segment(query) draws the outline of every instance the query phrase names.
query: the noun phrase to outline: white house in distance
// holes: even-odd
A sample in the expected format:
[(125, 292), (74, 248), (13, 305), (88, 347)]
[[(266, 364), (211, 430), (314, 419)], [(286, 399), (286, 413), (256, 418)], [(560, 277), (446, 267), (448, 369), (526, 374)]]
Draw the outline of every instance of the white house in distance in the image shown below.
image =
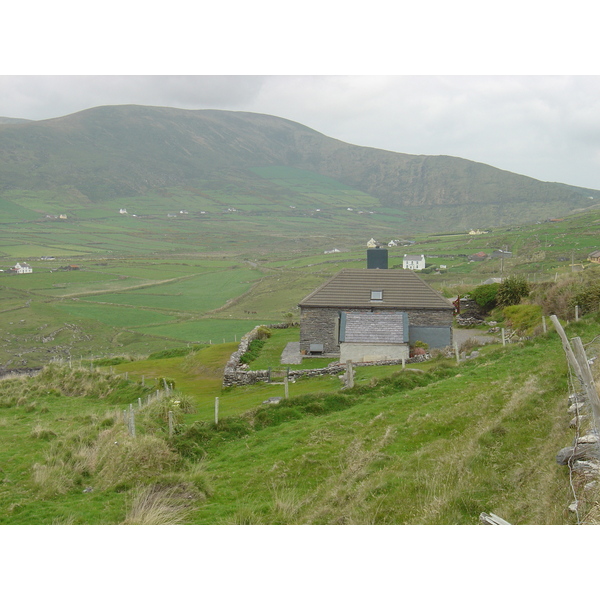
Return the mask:
[(405, 254), (403, 258), (403, 268), (413, 270), (421, 270), (425, 268), (425, 255), (417, 255)]
[(32, 273), (32, 268), (29, 264), (25, 263), (16, 263), (15, 268), (14, 266), (12, 270), (18, 274), (31, 273)]

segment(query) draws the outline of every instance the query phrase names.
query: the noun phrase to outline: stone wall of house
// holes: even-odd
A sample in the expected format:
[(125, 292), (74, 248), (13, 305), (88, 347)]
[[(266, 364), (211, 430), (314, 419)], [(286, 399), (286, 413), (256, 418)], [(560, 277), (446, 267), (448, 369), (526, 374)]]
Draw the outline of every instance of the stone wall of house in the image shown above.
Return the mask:
[(301, 353), (308, 354), (310, 349), (310, 344), (323, 344), (323, 352), (327, 354), (334, 354), (339, 353), (339, 345), (337, 333), (339, 314), (339, 309), (334, 308), (309, 307), (301, 309), (300, 336), (300, 349)]
[[(303, 307), (300, 326), (300, 351), (308, 354), (311, 344), (323, 344), (323, 350), (325, 354), (336, 354), (340, 352), (337, 330), (340, 308), (314, 307)], [(418, 309), (402, 311), (407, 313), (410, 326), (452, 327), (453, 310), (451, 306), (448, 310), (436, 310)], [(372, 309), (342, 309), (346, 312), (357, 312), (370, 313)], [(386, 312), (383, 308), (375, 312)]]

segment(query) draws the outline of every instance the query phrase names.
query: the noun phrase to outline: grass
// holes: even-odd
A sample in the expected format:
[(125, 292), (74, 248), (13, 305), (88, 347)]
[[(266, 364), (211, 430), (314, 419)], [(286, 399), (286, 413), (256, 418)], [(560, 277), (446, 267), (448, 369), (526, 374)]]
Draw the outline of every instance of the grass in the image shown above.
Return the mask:
[[(480, 512), (494, 512), (514, 524), (564, 524), (574, 522), (565, 508), (570, 502), (569, 474), (553, 460), (557, 450), (570, 443), (566, 399), (568, 392), (566, 363), (558, 336), (550, 332), (522, 345), (488, 347), (480, 357), (457, 365), (443, 357), (423, 364), (419, 370), (390, 367), (357, 368), (355, 389), (342, 391), (337, 377), (300, 380), (290, 386), (290, 399), (268, 407), (261, 400), (277, 393), (278, 386), (265, 384), (219, 391), (219, 371), (235, 345), (209, 346), (182, 356), (113, 365), (112, 370), (138, 369), (144, 372), (148, 390), (152, 374), (176, 379), (176, 395), (146, 407), (136, 416), (137, 436), (128, 437), (121, 413), (140, 392), (139, 374), (130, 371), (126, 380), (106, 372), (75, 371), (55, 367), (36, 377), (0, 381), (3, 402), (0, 453), (4, 483), (0, 489), (1, 523), (264, 524), (476, 524)], [(568, 335), (582, 335), (586, 344), (600, 332), (594, 319), (572, 325)], [(168, 407), (176, 412), (176, 436), (169, 439), (166, 415)], [(221, 395), (219, 426), (213, 423), (214, 395)]]

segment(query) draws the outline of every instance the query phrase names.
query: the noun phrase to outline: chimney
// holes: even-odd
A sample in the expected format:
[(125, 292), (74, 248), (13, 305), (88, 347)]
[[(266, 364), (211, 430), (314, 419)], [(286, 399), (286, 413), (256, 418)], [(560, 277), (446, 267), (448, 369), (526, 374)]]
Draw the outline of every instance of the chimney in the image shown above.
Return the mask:
[(375, 247), (377, 248), (367, 248), (367, 269), (388, 269), (388, 252), (387, 248)]

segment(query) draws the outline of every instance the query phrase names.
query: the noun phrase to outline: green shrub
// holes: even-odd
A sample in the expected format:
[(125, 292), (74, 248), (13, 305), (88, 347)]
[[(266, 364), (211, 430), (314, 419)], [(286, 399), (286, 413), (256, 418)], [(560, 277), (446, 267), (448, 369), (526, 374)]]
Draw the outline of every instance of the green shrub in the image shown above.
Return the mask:
[(571, 301), (571, 307), (579, 306), (582, 314), (599, 311), (600, 309), (600, 282), (595, 282), (584, 287), (583, 286), (576, 292)]
[(496, 297), (496, 301), (498, 305), (503, 307), (507, 306), (518, 305), (522, 299), (528, 296), (531, 288), (523, 276), (512, 275), (505, 279), (499, 286)]
[(258, 358), (260, 351), (266, 343), (266, 339), (254, 339), (249, 345), (247, 351), (240, 356), (240, 362), (244, 364), (249, 364)]
[(207, 345), (196, 344), (186, 347), (178, 348), (167, 350), (160, 351), (153, 353), (148, 356), (148, 359), (160, 359), (181, 357), (198, 351), (208, 346)]
[(271, 337), (272, 333), (271, 330), (264, 326), (259, 326), (256, 331), (256, 339), (259, 340), (265, 340)]
[(108, 358), (98, 359), (94, 360), (94, 366), (111, 366), (118, 365), (123, 363), (130, 362), (134, 360), (132, 357), (114, 357)]
[(496, 306), (498, 290), (499, 290), (500, 284), (496, 283), (484, 284), (477, 287), (469, 293), (472, 300), (476, 302), (476, 304), (486, 311), (490, 310)]

